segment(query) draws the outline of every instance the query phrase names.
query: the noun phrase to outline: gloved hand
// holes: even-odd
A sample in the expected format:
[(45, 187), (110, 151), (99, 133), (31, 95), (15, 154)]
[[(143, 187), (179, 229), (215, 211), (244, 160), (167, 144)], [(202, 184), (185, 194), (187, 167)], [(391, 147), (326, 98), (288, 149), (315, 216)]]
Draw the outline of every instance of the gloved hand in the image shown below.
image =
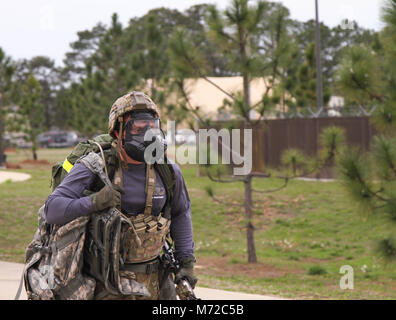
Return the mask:
[(121, 194), (125, 194), (123, 188), (115, 184), (112, 184), (112, 187), (106, 185), (99, 191), (91, 195), (90, 195), (92, 202), (93, 207), (95, 211), (100, 211), (110, 207), (113, 207), (120, 206), (121, 202)]
[(182, 279), (186, 279), (190, 284), (193, 289), (194, 289), (196, 284), (198, 280), (195, 276), (194, 273), (194, 269), (195, 257), (191, 256), (180, 259), (180, 267), (177, 271), (175, 275), (175, 283), (178, 284)]

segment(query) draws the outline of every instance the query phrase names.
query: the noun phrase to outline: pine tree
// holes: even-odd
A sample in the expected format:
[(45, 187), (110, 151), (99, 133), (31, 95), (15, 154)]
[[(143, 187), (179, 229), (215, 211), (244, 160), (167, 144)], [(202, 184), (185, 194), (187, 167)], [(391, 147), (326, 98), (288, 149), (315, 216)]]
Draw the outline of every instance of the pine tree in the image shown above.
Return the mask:
[[(344, 63), (340, 73), (340, 85), (350, 98), (355, 100), (362, 99), (367, 102), (375, 103), (377, 107), (372, 119), (379, 133), (374, 138), (369, 153), (356, 150), (345, 152), (339, 160), (339, 174), (350, 197), (357, 207), (357, 211), (366, 214), (383, 214), (388, 216), (393, 223), (396, 219), (396, 105), (396, 94), (394, 89), (396, 82), (396, 0), (388, 0), (382, 10), (382, 18), (386, 27), (381, 31), (380, 40), (383, 52), (372, 52), (370, 48), (355, 48), (348, 52), (346, 58), (349, 63)], [(387, 260), (396, 260), (396, 248), (395, 235), (391, 236), (378, 242), (378, 252)]]
[[(308, 46), (305, 51), (305, 60), (303, 64), (298, 68), (296, 81), (296, 85), (293, 91), (292, 90), (293, 95), (296, 99), (296, 104), (299, 110), (303, 114), (308, 115), (313, 112), (317, 112), (318, 111), (316, 107), (317, 101), (316, 67), (315, 50), (315, 43), (311, 42)], [(326, 106), (330, 98), (330, 90), (326, 87), (323, 94), (323, 101)]]
[(106, 131), (109, 109), (113, 102), (120, 96), (131, 89), (139, 80), (134, 70), (130, 68), (129, 62), (130, 43), (124, 36), (124, 30), (121, 23), (119, 22), (117, 14), (113, 14), (111, 20), (111, 24), (104, 34), (97, 45), (97, 50), (86, 60), (85, 65), (86, 77), (81, 78), (79, 82), (72, 83), (68, 92), (64, 92), (62, 97), (63, 101), (58, 101), (63, 106), (69, 99), (71, 108), (71, 116), (68, 123), (75, 128), (78, 128), (79, 132), (87, 136), (92, 136)]
[[(180, 79), (179, 87), (186, 102), (185, 106), (204, 124), (206, 119), (202, 117), (202, 114), (189, 103), (188, 95), (183, 85), (183, 79), (190, 77), (195, 78), (201, 78), (213, 85), (227, 96), (224, 107), (231, 109), (234, 116), (239, 122), (238, 128), (249, 129), (258, 124), (258, 119), (253, 119), (253, 111), (257, 111), (261, 120), (264, 115), (265, 108), (263, 104), (269, 101), (264, 96), (262, 101), (255, 105), (251, 104), (251, 82), (253, 78), (267, 75), (266, 70), (271, 70), (270, 75), (271, 79), (270, 83), (271, 89), (275, 88), (280, 74), (281, 64), (280, 51), (272, 49), (270, 59), (267, 55), (267, 64), (263, 63), (263, 57), (260, 53), (260, 35), (262, 30), (260, 27), (265, 15), (267, 7), (265, 2), (259, 0), (256, 5), (250, 5), (248, 0), (233, 0), (230, 5), (224, 12), (220, 12), (214, 5), (209, 7), (207, 24), (209, 28), (209, 37), (219, 52), (226, 57), (228, 70), (233, 73), (242, 77), (242, 92), (228, 92), (211, 81), (207, 75), (210, 67), (202, 50), (191, 41), (189, 30), (180, 29), (175, 32), (170, 42), (170, 50), (173, 73)], [(268, 175), (255, 172), (248, 173), (244, 176), (223, 177), (227, 172), (217, 171), (220, 167), (216, 165), (214, 172), (211, 167), (207, 171), (208, 177), (212, 180), (218, 182), (231, 182), (238, 181), (244, 184), (244, 205), (246, 220), (246, 231), (248, 262), (253, 263), (257, 262), (254, 235), (252, 193), (258, 190), (252, 191), (252, 180), (256, 177), (268, 177)], [(282, 31), (282, 24), (278, 24), (278, 34), (281, 38)], [(275, 41), (274, 46), (281, 46), (281, 41)]]
[(0, 167), (5, 160), (4, 149), (4, 140), (3, 140), (5, 129), (5, 123), (6, 117), (9, 112), (8, 104), (12, 101), (12, 87), (13, 85), (12, 76), (14, 72), (14, 67), (10, 57), (6, 56), (5, 52), (0, 47)]
[(338, 67), (335, 72), (336, 86), (338, 93), (346, 99), (346, 104), (359, 107), (368, 112), (369, 112), (373, 105), (383, 102), (383, 90), (384, 86), (381, 72), (377, 72), (381, 67), (381, 63), (379, 57), (366, 47), (363, 45), (355, 45), (346, 49)]
[(37, 136), (42, 132), (45, 127), (45, 119), (44, 112), (45, 108), (41, 101), (42, 89), (39, 82), (33, 75), (29, 75), (26, 80), (26, 82), (22, 84), (20, 91), (19, 109), (18, 111), (19, 117), (15, 120), (18, 122), (20, 131), (25, 133), (28, 136), (27, 141), (32, 143), (32, 151), (33, 159), (37, 161), (37, 153), (38, 145)]

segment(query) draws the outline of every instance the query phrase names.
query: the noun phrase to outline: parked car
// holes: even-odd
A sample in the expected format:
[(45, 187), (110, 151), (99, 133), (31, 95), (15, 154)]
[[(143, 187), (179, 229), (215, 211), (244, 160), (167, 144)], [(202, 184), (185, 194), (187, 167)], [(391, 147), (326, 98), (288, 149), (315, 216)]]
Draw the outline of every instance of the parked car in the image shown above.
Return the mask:
[(75, 146), (79, 141), (78, 136), (75, 132), (71, 131), (51, 131), (49, 132), (45, 132), (41, 134), (38, 136), (38, 140), (40, 147), (55, 148), (62, 148)]
[(51, 133), (49, 132), (45, 132), (40, 134), (39, 134), (37, 138), (39, 146), (43, 148), (47, 148), (48, 146), (48, 144), (51, 138)]

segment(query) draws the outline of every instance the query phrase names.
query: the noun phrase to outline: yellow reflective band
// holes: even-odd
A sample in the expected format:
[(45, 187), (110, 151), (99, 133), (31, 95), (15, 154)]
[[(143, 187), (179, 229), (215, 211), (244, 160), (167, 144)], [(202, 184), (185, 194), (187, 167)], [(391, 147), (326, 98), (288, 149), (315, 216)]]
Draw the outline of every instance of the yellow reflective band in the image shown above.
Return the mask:
[(70, 163), (67, 158), (66, 158), (62, 165), (66, 172), (69, 173), (69, 172), (72, 168), (73, 166), (74, 165)]

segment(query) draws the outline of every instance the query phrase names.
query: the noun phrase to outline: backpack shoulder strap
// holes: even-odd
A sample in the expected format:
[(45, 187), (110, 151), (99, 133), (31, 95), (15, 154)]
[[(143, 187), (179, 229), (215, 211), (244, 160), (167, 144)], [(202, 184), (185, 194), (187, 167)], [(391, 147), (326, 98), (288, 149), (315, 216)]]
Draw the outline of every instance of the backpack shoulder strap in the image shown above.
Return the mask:
[(165, 163), (161, 164), (156, 163), (155, 168), (159, 174), (164, 184), (166, 191), (166, 195), (167, 197), (163, 216), (166, 218), (170, 218), (170, 211), (172, 203), (174, 196), (175, 176), (174, 171), (172, 166), (169, 162), (168, 164), (168, 159), (165, 159)]

